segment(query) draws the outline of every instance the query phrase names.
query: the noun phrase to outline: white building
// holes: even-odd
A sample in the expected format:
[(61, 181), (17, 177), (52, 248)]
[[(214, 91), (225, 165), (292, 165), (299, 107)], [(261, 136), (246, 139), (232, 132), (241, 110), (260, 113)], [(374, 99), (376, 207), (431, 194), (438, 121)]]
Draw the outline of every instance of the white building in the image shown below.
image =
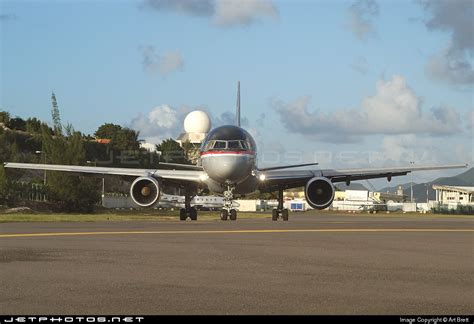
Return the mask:
[(436, 201), (441, 204), (454, 204), (465, 205), (474, 204), (474, 187), (456, 186), (437, 185), (433, 185), (433, 189), (436, 190)]

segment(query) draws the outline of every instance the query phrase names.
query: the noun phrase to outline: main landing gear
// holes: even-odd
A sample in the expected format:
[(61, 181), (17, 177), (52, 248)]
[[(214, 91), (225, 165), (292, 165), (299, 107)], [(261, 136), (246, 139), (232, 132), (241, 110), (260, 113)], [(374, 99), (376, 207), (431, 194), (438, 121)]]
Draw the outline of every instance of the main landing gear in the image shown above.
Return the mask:
[(233, 221), (237, 220), (237, 210), (233, 208), (233, 192), (235, 188), (230, 182), (226, 181), (227, 190), (225, 191), (224, 192), (224, 204), (223, 208), (220, 213), (220, 216), (221, 220), (225, 221), (229, 219)]
[(187, 189), (185, 192), (185, 208), (181, 208), (180, 211), (180, 219), (181, 221), (185, 221), (188, 217), (192, 220), (195, 221), (197, 220), (197, 209), (193, 207), (191, 207), (191, 201), (192, 197), (189, 194)]
[(272, 221), (277, 221), (280, 216), (283, 220), (284, 221), (288, 221), (289, 219), (289, 213), (288, 209), (283, 208), (283, 190), (281, 189), (279, 189), (278, 194), (278, 206), (277, 208), (272, 210)]

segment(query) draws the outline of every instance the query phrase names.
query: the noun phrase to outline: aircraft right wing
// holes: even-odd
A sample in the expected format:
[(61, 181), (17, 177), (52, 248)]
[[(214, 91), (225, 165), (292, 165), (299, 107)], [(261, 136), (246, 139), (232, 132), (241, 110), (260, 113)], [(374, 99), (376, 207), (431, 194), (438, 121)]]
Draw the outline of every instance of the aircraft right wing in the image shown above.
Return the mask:
[(270, 170), (259, 174), (265, 180), (261, 181), (261, 189), (268, 191), (275, 191), (279, 189), (287, 189), (301, 187), (305, 185), (307, 181), (314, 177), (323, 177), (329, 179), (332, 183), (343, 182), (347, 182), (378, 178), (386, 178), (390, 181), (392, 177), (406, 175), (411, 172), (416, 171), (422, 171), (446, 169), (465, 168), (469, 165), (465, 164), (456, 164), (454, 165), (420, 166), (395, 167), (391, 168), (378, 168), (356, 169), (347, 169), (337, 170), (331, 169), (309, 170)]

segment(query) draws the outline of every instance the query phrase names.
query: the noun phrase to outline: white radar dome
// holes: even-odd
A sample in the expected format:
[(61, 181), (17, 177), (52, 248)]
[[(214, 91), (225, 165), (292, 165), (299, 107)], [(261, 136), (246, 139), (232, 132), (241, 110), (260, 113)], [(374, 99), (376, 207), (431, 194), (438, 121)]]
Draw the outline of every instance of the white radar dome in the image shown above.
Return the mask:
[(208, 133), (211, 127), (211, 122), (208, 115), (203, 111), (198, 110), (190, 112), (185, 118), (184, 121), (184, 129), (186, 133)]

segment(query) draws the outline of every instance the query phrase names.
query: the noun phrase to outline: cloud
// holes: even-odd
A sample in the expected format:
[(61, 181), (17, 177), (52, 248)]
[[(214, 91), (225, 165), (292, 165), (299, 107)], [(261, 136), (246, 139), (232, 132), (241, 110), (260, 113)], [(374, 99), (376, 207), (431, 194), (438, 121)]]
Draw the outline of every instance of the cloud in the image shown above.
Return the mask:
[[(217, 116), (213, 116), (211, 113), (208, 113), (211, 119), (213, 127), (217, 127), (225, 125), (236, 125), (236, 114), (232, 112), (228, 111), (226, 111)], [(248, 126), (249, 124), (248, 118), (241, 116), (241, 126)]]
[(260, 18), (266, 16), (272, 18), (278, 18), (278, 11), (272, 2), (268, 0), (218, 0), (216, 3), (214, 21), (217, 25), (221, 26), (250, 25), (260, 20)]
[(311, 112), (308, 108), (311, 98), (305, 95), (290, 103), (286, 103), (280, 100), (273, 99), (271, 103), (279, 116), (282, 123), (288, 131), (304, 135), (315, 140), (333, 142), (343, 142), (348, 143), (360, 141), (364, 136), (379, 134), (387, 135), (416, 134), (425, 134), (441, 136), (450, 135), (461, 132), (461, 119), (457, 110), (451, 107), (443, 106), (433, 108), (428, 111), (422, 110), (422, 101), (406, 83), (405, 79), (399, 75), (394, 75), (390, 81), (381, 80), (377, 82), (375, 95), (364, 98), (359, 109), (340, 110), (329, 113), (318, 111)]
[(170, 74), (175, 71), (179, 71), (183, 70), (184, 66), (184, 61), (179, 51), (174, 52), (170, 51), (166, 52), (162, 55), (157, 54), (153, 46), (149, 45), (138, 48), (141, 50), (142, 58), (142, 64), (145, 71), (151, 74), (159, 73), (163, 76), (166, 76)]
[(364, 75), (368, 73), (369, 71), (369, 65), (367, 59), (364, 57), (359, 57), (355, 59), (354, 59), (353, 63), (350, 65), (352, 69)]
[(470, 0), (464, 1), (426, 1), (422, 3), (424, 9), (427, 16), (424, 21), (426, 27), (431, 31), (440, 31), (450, 33), (450, 41), (441, 52), (431, 58), (426, 67), (427, 74), (433, 79), (455, 85), (474, 84), (474, 72), (470, 60), (474, 53), (474, 43), (472, 17), (474, 10), (474, 1)]
[(379, 12), (379, 7), (376, 1), (372, 0), (358, 0), (351, 5), (348, 10), (348, 25), (351, 30), (356, 38), (360, 40), (365, 40), (372, 35), (376, 35), (375, 29), (373, 25), (373, 19), (378, 16)]
[(143, 0), (143, 7), (153, 9), (160, 11), (167, 11), (174, 12), (196, 16), (212, 16), (214, 12), (214, 1), (210, 0)]
[(222, 27), (227, 27), (253, 24), (259, 21), (263, 17), (278, 18), (278, 10), (271, 0), (144, 0), (142, 7), (164, 12), (173, 12), (192, 16), (209, 18), (215, 25)]
[[(474, 110), (470, 110), (472, 111), (467, 112), (465, 118), (466, 116), (467, 129), (471, 131), (472, 135), (474, 135)], [(474, 142), (474, 139), (471, 140)]]
[(147, 142), (157, 144), (161, 143), (162, 140), (169, 138), (177, 138), (178, 135), (183, 132), (183, 124), (185, 116), (192, 110), (189, 107), (183, 106), (179, 108), (174, 108), (168, 105), (164, 104), (159, 106), (154, 107), (151, 111), (146, 114), (141, 113), (131, 121), (129, 127), (140, 132), (140, 137), (144, 138)]
[[(194, 110), (201, 110), (206, 112), (211, 120), (211, 124), (213, 128), (225, 125), (235, 125), (235, 113), (227, 111), (215, 116), (211, 113), (203, 106), (192, 108), (188, 106), (184, 105), (180, 107), (175, 107), (165, 104), (163, 104), (155, 107), (145, 114), (141, 113), (136, 116), (127, 127), (128, 127), (140, 132), (140, 137), (151, 143), (160, 144), (164, 139), (171, 138), (177, 139), (178, 135), (184, 132), (184, 120), (188, 113)], [(241, 123), (244, 127), (249, 126), (249, 120), (243, 116)]]
[(0, 14), (0, 22), (3, 21), (11, 21), (16, 20), (19, 18), (14, 14)]

